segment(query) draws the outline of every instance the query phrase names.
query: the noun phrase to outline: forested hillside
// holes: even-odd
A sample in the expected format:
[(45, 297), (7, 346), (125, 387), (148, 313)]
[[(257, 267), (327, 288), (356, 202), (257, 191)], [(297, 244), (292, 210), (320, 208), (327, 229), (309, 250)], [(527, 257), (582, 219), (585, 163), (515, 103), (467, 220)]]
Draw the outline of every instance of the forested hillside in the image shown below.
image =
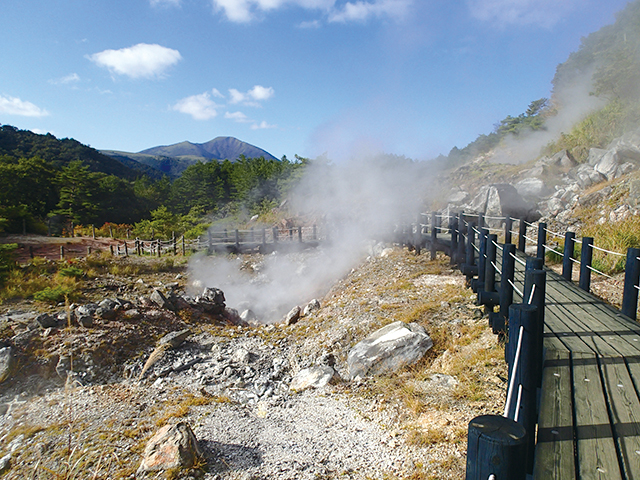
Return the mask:
[(48, 223), (60, 228), (68, 223), (101, 225), (107, 222), (121, 224), (139, 224), (140, 229), (153, 228), (155, 232), (161, 232), (167, 223), (180, 234), (203, 221), (205, 217), (224, 216), (243, 211), (253, 214), (267, 210), (277, 205), (300, 173), (307, 161), (297, 157), (295, 161), (242, 157), (236, 161), (197, 163), (186, 169), (181, 177), (172, 183), (167, 176), (157, 179), (131, 169), (91, 148), (69, 139), (58, 140), (52, 135), (40, 135), (6, 125), (0, 127), (0, 184), (4, 186), (0, 192), (0, 231), (21, 232), (25, 226), (28, 232), (46, 233)]
[(526, 112), (516, 116), (508, 116), (497, 123), (492, 133), (479, 135), (475, 140), (463, 148), (454, 147), (447, 156), (440, 157), (439, 161), (446, 166), (460, 165), (499, 146), (508, 137), (519, 137), (532, 131), (548, 129), (548, 122), (564, 109), (573, 107), (569, 103), (576, 98), (565, 99), (561, 92), (574, 90), (579, 86), (587, 86), (589, 94), (601, 101), (601, 107), (565, 130), (558, 132), (557, 139), (546, 145), (539, 153), (550, 155), (566, 148), (578, 162), (585, 161), (590, 148), (604, 148), (616, 137), (621, 135), (627, 128), (640, 125), (640, 1), (634, 1), (618, 14), (616, 22), (584, 37), (578, 50), (570, 55), (566, 61), (558, 66), (552, 82), (553, 90), (550, 99), (541, 99), (531, 102)]

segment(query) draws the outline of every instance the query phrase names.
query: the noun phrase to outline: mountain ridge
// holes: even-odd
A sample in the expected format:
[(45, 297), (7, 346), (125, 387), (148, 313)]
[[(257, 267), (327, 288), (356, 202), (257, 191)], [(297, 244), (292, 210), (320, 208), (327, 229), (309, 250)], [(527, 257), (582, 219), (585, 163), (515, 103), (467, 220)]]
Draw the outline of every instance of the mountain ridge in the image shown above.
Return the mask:
[(227, 159), (233, 161), (237, 159), (242, 155), (248, 158), (265, 157), (265, 159), (277, 159), (267, 151), (231, 136), (219, 136), (207, 142), (203, 143), (196, 143), (185, 141), (169, 145), (152, 147), (138, 152), (140, 154), (155, 155), (169, 157), (198, 156), (210, 160), (214, 159), (219, 160), (223, 160)]

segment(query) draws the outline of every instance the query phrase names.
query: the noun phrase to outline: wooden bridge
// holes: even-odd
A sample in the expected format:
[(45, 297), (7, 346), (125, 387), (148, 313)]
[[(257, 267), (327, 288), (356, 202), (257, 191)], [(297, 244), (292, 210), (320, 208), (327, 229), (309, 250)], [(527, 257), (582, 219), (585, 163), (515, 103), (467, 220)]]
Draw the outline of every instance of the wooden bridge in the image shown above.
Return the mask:
[[(605, 250), (593, 245), (593, 238), (576, 239), (572, 232), (565, 232), (562, 276), (543, 266), (546, 252), (555, 248), (547, 243), (547, 234), (560, 235), (548, 230), (545, 224), (534, 225), (521, 220), (463, 215), (442, 218), (432, 213), (431, 218), (409, 230), (408, 242), (419, 248), (428, 248), (434, 256), (437, 251), (445, 251), (467, 276), (478, 295), (478, 303), (486, 305), (493, 331), (506, 339), (505, 357), (509, 365), (509, 389), (504, 417), (481, 416), (470, 423), (467, 480), (510, 480), (519, 478), (550, 479), (640, 479), (640, 325), (636, 322), (640, 269), (640, 250), (632, 248), (625, 254)], [(589, 293), (591, 274), (603, 274), (591, 266), (594, 249), (601, 255), (618, 255), (626, 259), (624, 299), (621, 312)], [(581, 272), (577, 283), (573, 281), (574, 263)], [(573, 256), (576, 244), (581, 246), (580, 262)], [(496, 225), (502, 223), (504, 228), (487, 228), (488, 218)], [(519, 221), (519, 230), (513, 231), (513, 225)], [(517, 247), (510, 242), (517, 237)]]

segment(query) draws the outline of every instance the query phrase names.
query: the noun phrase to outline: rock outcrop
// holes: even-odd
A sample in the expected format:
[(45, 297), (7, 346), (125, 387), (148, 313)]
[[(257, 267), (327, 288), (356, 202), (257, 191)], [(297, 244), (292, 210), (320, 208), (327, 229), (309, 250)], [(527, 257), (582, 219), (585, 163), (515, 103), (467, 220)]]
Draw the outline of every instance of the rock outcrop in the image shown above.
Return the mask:
[(420, 360), (429, 349), (433, 346), (433, 342), (423, 327), (415, 323), (407, 324), (401, 321), (397, 321), (380, 329), (353, 347), (348, 355), (348, 364), (349, 374), (352, 379), (397, 371), (401, 367), (412, 364)]

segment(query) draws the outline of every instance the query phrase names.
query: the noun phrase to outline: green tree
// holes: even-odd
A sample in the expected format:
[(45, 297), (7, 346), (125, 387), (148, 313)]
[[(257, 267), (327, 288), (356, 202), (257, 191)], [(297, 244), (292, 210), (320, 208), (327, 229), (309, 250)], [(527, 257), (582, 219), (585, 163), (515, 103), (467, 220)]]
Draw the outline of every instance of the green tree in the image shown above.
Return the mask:
[(56, 180), (60, 188), (60, 196), (56, 213), (63, 215), (78, 224), (87, 223), (91, 223), (97, 217), (98, 206), (93, 198), (94, 192), (98, 189), (99, 175), (90, 172), (88, 167), (84, 166), (81, 161), (77, 160), (69, 163), (69, 165), (62, 168)]

